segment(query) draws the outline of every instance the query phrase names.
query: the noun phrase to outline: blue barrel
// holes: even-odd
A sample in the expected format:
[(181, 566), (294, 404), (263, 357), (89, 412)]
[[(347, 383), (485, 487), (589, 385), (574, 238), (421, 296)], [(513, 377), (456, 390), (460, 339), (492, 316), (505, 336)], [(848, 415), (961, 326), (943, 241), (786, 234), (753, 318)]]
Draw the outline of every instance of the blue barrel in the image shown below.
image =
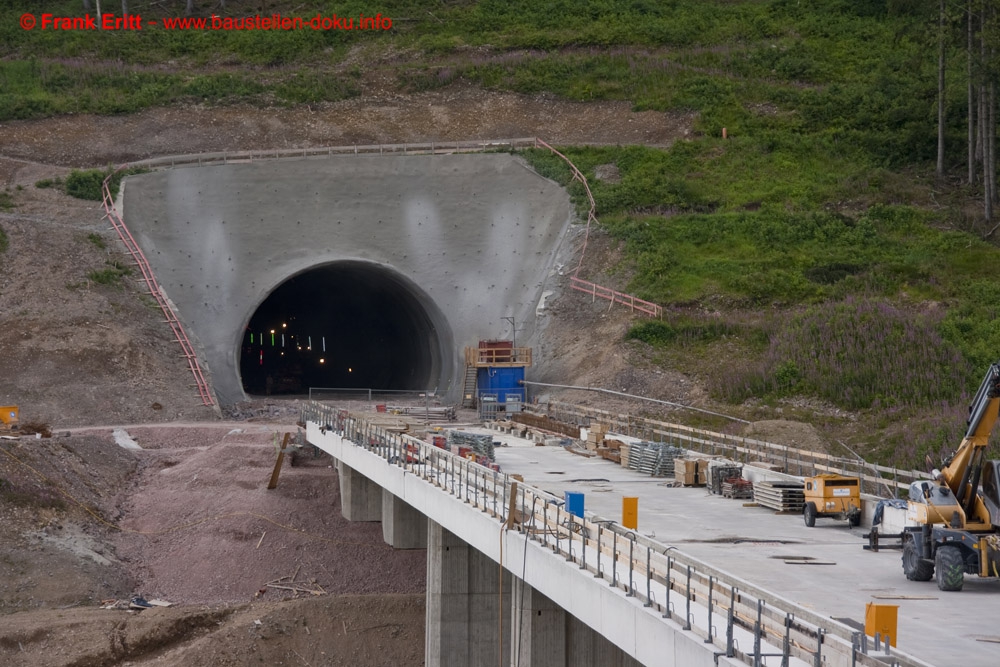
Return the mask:
[(573, 492), (567, 491), (564, 492), (565, 502), (565, 506), (568, 512), (580, 518), (584, 518), (584, 493), (580, 492)]

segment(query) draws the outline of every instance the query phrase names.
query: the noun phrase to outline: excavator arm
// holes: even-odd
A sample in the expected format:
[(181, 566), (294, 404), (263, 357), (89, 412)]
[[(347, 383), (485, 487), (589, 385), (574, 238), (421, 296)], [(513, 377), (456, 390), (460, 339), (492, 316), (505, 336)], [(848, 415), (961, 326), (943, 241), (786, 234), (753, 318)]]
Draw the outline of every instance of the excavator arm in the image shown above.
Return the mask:
[(1000, 408), (1000, 361), (991, 365), (970, 406), (967, 430), (962, 442), (955, 454), (941, 471), (941, 481), (951, 489), (966, 515), (971, 517), (977, 515), (977, 499), (986, 448), (991, 433), (997, 421)]

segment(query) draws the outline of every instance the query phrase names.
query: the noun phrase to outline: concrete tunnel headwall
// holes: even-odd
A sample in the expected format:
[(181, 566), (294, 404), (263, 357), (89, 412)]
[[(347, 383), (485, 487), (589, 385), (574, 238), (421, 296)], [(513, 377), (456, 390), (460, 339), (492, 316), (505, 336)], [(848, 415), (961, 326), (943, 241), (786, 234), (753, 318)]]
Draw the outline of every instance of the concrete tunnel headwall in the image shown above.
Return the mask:
[(537, 335), (536, 310), (553, 269), (557, 248), (574, 214), (565, 189), (533, 172), (520, 158), (505, 153), (407, 156), (348, 155), (174, 168), (128, 177), (123, 190), (123, 215), (209, 372), (219, 403), (229, 405), (264, 387), (267, 361), (282, 352), (309, 369), (334, 369), (323, 375), (302, 372), (304, 385), (341, 386), (411, 389), (435, 388), (453, 400), (461, 393), (462, 348), (482, 338), (511, 337), (510, 317), (516, 318), (518, 343), (529, 343)]

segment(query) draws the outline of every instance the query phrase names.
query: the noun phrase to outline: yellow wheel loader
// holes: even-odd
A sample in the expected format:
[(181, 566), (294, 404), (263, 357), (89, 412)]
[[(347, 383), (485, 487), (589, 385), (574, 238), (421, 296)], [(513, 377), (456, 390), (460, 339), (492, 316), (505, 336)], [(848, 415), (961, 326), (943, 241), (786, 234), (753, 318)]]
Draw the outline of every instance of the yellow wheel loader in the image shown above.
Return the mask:
[(965, 573), (985, 577), (1000, 577), (1000, 461), (985, 459), (986, 448), (1000, 408), (1000, 361), (991, 366), (970, 406), (967, 431), (958, 450), (945, 461), (941, 470), (932, 471), (933, 480), (913, 482), (910, 487), (907, 508), (907, 526), (902, 535), (902, 561), (904, 573), (909, 580), (926, 581), (935, 578), (941, 591), (961, 591)]

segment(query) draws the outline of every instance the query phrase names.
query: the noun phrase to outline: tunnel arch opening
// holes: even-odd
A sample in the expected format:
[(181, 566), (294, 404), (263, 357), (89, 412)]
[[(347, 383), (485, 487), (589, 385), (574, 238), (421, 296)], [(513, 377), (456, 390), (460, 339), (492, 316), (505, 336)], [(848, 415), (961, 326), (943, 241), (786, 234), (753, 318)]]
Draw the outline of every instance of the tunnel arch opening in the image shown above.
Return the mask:
[(280, 283), (260, 304), (248, 320), (239, 345), (239, 369), (244, 392), (254, 395), (302, 394), (315, 387), (397, 390), (423, 390), (447, 387), (451, 372), (451, 336), (447, 321), (432, 299), (412, 281), (393, 269), (373, 262), (346, 260), (311, 268)]

